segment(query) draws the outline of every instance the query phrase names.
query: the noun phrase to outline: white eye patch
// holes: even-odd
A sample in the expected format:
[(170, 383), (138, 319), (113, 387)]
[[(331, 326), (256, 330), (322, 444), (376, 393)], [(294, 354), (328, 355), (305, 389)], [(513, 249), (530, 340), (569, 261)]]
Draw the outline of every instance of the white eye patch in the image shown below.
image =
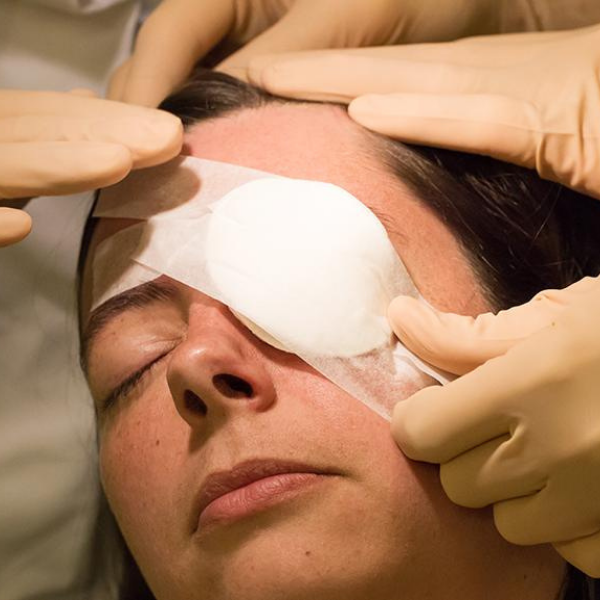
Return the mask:
[(363, 203), (342, 188), (325, 182), (291, 179), (223, 163), (187, 157), (157, 168), (133, 173), (125, 181), (103, 192), (94, 215), (99, 217), (141, 219), (138, 223), (108, 238), (99, 246), (94, 259), (93, 306), (98, 306), (115, 295), (164, 274), (198, 290), (227, 305), (262, 340), (301, 357), (335, 383), (388, 419), (394, 403), (435, 379), (444, 383), (448, 379), (415, 357), (394, 338), (386, 317), (387, 306), (397, 294), (419, 295), (379, 220)]
[(234, 189), (214, 205), (206, 245), (206, 259), (210, 276), (226, 304), (263, 329), (286, 348), (293, 348), (295, 352), (348, 357), (363, 354), (388, 343), (392, 333), (386, 317), (387, 306), (393, 297), (392, 283), (401, 279), (394, 251), (380, 222), (363, 204), (343, 189), (327, 183), (280, 178), (256, 180)]

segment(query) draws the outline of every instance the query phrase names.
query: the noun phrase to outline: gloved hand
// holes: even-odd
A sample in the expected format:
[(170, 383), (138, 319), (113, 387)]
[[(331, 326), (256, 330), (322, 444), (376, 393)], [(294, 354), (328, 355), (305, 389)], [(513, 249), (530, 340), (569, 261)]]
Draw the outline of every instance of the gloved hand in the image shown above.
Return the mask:
[(393, 436), (403, 451), (413, 459), (441, 464), (441, 482), (451, 500), (468, 508), (494, 504), (494, 519), (499, 532), (508, 540), (521, 545), (551, 542), (565, 559), (593, 577), (600, 576), (600, 278), (586, 278), (564, 290), (543, 291), (527, 304), (497, 314), (472, 318), (438, 312), (413, 299), (399, 296), (390, 306), (389, 317), (395, 333), (412, 350), (427, 361), (443, 369), (459, 374), (474, 370), (444, 387), (429, 387), (395, 406), (392, 422)]
[[(390, 320), (402, 342), (426, 360), (455, 373), (473, 372), (443, 388), (430, 388), (397, 405), (393, 420), (393, 436), (411, 458), (441, 463), (442, 483), (451, 498), (462, 505), (475, 507), (493, 504), (497, 528), (508, 540), (519, 543), (552, 542), (565, 559), (592, 576), (600, 576), (600, 334), (600, 282), (588, 278), (561, 292), (547, 292), (536, 300), (495, 317), (488, 315), (474, 319), (437, 313), (407, 297), (395, 300), (390, 309)], [(474, 38), (448, 44), (307, 53), (257, 58), (250, 64), (250, 80), (274, 93), (299, 98), (350, 102), (349, 115), (366, 127), (407, 141), (487, 154), (536, 169), (542, 175), (600, 198), (600, 26), (570, 32)]]
[[(0, 90), (0, 200), (46, 195), (64, 195), (102, 187), (118, 182), (132, 169), (146, 167), (164, 162), (179, 154), (182, 142), (182, 126), (180, 120), (165, 112), (131, 106), (75, 93)], [(26, 213), (12, 208), (2, 208), (0, 212), (0, 247), (22, 240), (29, 232), (32, 222)]]
[(438, 42), (476, 34), (572, 28), (600, 20), (600, 6), (596, 0), (581, 0), (576, 3), (561, 3), (560, 11), (544, 0), (532, 0), (506, 3), (493, 0), (403, 0), (163, 0), (142, 26), (137, 39), (133, 56), (118, 69), (113, 78), (109, 92), (109, 98), (154, 107), (184, 81), (195, 64), (219, 43), (222, 56), (234, 48), (240, 48), (217, 67), (240, 78), (245, 78), (245, 68), (252, 57), (267, 53), (310, 49), (372, 46), (399, 43)]
[(297, 98), (349, 102), (349, 113), (352, 118), (369, 129), (410, 142), (490, 155), (499, 159), (536, 169), (541, 177), (557, 181), (600, 199), (600, 26), (596, 26), (565, 32), (531, 33), (466, 39), (450, 43), (314, 52), (262, 57), (251, 62), (249, 74), (251, 81), (275, 94)]

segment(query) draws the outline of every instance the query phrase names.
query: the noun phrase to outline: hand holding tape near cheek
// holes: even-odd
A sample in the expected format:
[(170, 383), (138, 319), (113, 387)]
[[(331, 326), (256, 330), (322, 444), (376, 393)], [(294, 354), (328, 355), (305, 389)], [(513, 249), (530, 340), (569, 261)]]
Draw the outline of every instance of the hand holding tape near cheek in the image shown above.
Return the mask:
[(324, 182), (292, 179), (228, 164), (188, 157), (136, 174), (103, 192), (93, 216), (105, 218), (130, 218), (142, 221), (115, 234), (99, 245), (94, 262), (93, 308), (124, 291), (165, 274), (227, 305), (254, 334), (271, 345), (296, 355), (389, 421), (393, 405), (424, 386), (449, 381), (445, 374), (425, 364), (395, 339), (386, 317), (388, 305), (399, 294), (418, 296), (416, 289), (392, 245), (381, 222), (364, 204), (340, 187)]

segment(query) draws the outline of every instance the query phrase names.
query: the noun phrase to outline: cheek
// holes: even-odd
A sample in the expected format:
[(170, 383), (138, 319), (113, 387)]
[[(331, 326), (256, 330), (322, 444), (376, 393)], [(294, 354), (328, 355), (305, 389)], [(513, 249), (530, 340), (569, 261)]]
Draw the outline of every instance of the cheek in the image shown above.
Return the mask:
[[(314, 456), (327, 457), (350, 475), (324, 499), (315, 518), (304, 521), (301, 530), (287, 531), (276, 540), (282, 548), (292, 538), (307, 545), (313, 554), (315, 562), (324, 565), (337, 561), (350, 572), (363, 570), (382, 575), (388, 569), (404, 580), (403, 586), (410, 587), (413, 580), (420, 585), (432, 577), (431, 572), (439, 571), (449, 578), (456, 577), (456, 571), (470, 572), (471, 565), (484, 565), (481, 559), (481, 548), (486, 547), (497, 557), (504, 553), (505, 545), (494, 530), (490, 512), (465, 510), (451, 503), (441, 488), (437, 466), (411, 461), (400, 452), (391, 437), (389, 424), (366, 407), (322, 378), (307, 375), (296, 378), (295, 385), (286, 382), (286, 390), (290, 397), (305, 399), (288, 405), (284, 438), (289, 439), (308, 440)], [(252, 556), (269, 557), (267, 540), (263, 540), (258, 553), (254, 547)], [(326, 552), (319, 552), (322, 540), (326, 540)], [(313, 421), (310, 427), (308, 420), (312, 414)]]
[(479, 528), (485, 523), (482, 533), (484, 537), (490, 533), (497, 538), (489, 510), (466, 510), (451, 502), (444, 492), (440, 482), (438, 465), (409, 460), (399, 449), (392, 438), (389, 423), (377, 415), (370, 409), (320, 376), (307, 376), (296, 381), (297, 390), (290, 390), (291, 396), (310, 398), (312, 406), (308, 408), (297, 402), (293, 410), (298, 412), (288, 421), (291, 425), (288, 434), (298, 437), (298, 424), (306, 422), (307, 414), (314, 414), (314, 426), (311, 432), (311, 443), (318, 453), (324, 454), (334, 452), (337, 459), (353, 471), (355, 477), (366, 484), (360, 494), (372, 495), (369, 500), (379, 505), (388, 518), (421, 526), (428, 522), (427, 528), (442, 529), (446, 531)]
[(102, 483), (109, 503), (126, 538), (129, 542), (129, 533), (138, 531), (159, 517), (164, 523), (164, 515), (170, 511), (170, 503), (173, 495), (172, 490), (177, 486), (178, 467), (185, 453), (186, 425), (179, 417), (172, 403), (161, 401), (157, 394), (154, 401), (146, 398), (122, 409), (108, 421), (101, 432), (100, 451), (100, 466)]
[(321, 376), (309, 371), (296, 374), (293, 384), (288, 376), (284, 395), (301, 400), (290, 403), (286, 408), (286, 418), (280, 420), (282, 437), (300, 440), (309, 439), (313, 455), (329, 457), (333, 464), (341, 465), (360, 484), (357, 488), (357, 505), (373, 508), (378, 505), (389, 520), (400, 518), (405, 523), (409, 520), (406, 516), (408, 512), (415, 523), (422, 515), (438, 511), (437, 502), (444, 496), (441, 492), (437, 467), (429, 464), (410, 461), (398, 448), (391, 435), (390, 424), (366, 406)]
[[(347, 397), (338, 399), (338, 405), (329, 407), (330, 418), (325, 435), (340, 441), (338, 447), (345, 463), (353, 468), (360, 485), (345, 488), (343, 498), (324, 522), (333, 539), (343, 540), (350, 546), (355, 545), (353, 552), (362, 552), (361, 561), (377, 572), (376, 563), (387, 565), (398, 577), (402, 577), (407, 590), (416, 585), (413, 597), (420, 597), (424, 581), (433, 587), (443, 587), (445, 582), (479, 569), (491, 577), (495, 570), (494, 561), (510, 555), (512, 550), (496, 531), (490, 509), (476, 510), (465, 509), (452, 503), (441, 488), (438, 465), (412, 461), (401, 453), (391, 437), (388, 424), (357, 401)], [(489, 555), (480, 552), (483, 547)]]

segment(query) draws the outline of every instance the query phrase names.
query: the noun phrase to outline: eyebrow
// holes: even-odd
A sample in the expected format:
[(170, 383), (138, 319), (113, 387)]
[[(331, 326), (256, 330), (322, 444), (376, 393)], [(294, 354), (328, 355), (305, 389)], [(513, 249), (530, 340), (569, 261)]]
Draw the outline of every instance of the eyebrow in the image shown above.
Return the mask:
[(140, 285), (125, 291), (111, 298), (92, 311), (82, 334), (80, 348), (80, 362), (83, 371), (87, 378), (89, 365), (88, 361), (90, 349), (94, 341), (103, 330), (117, 317), (127, 311), (144, 308), (155, 302), (171, 300), (178, 295), (179, 291), (175, 284), (167, 279), (158, 279)]

